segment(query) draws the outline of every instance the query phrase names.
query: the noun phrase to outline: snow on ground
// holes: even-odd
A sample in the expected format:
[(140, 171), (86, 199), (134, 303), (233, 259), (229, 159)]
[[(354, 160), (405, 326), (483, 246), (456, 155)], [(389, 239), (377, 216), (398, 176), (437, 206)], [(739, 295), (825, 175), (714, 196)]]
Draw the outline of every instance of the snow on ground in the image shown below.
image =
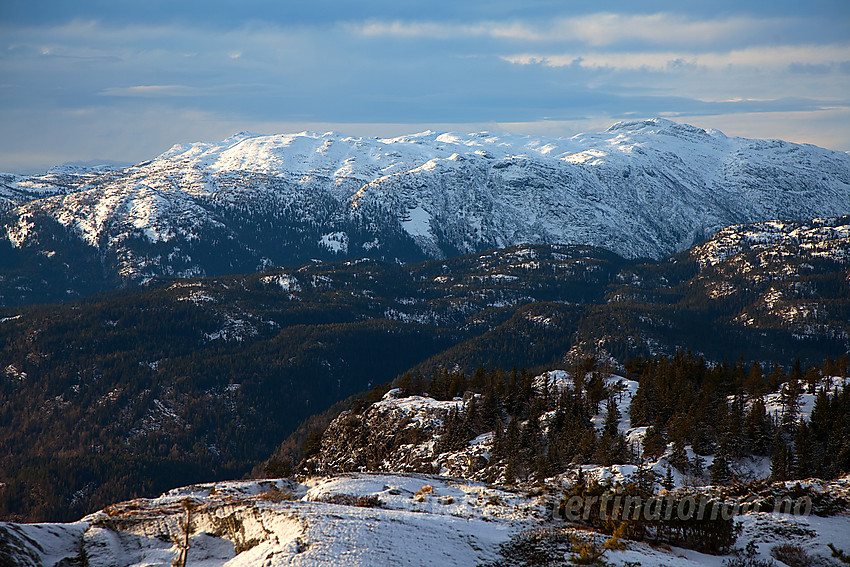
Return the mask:
[(347, 234), (343, 232), (334, 232), (322, 235), (322, 236), (318, 242), (318, 245), (323, 247), (334, 253), (348, 253), (349, 239)]
[[(843, 389), (848, 382), (846, 378), (836, 376), (834, 377), (826, 377), (820, 380), (814, 393), (810, 393), (805, 390), (805, 384), (801, 384), (802, 393), (799, 395), (797, 413), (798, 419), (802, 419), (809, 420), (817, 395), (817, 390), (825, 388), (827, 393), (831, 393), (835, 388)], [(783, 411), (782, 398), (782, 394), (787, 384), (783, 384), (781, 391), (765, 395), (765, 405), (767, 412), (775, 417), (782, 415)]]
[(408, 218), (401, 221), (402, 228), (412, 236), (431, 237), (431, 215), (424, 209), (420, 205), (408, 210)]
[[(454, 477), (406, 473), (350, 473), (315, 478), (222, 482), (178, 488), (154, 499), (139, 499), (117, 504), (70, 524), (0, 524), (0, 553), (12, 553), (13, 564), (51, 566), (84, 552), (89, 566), (172, 565), (184, 545), (186, 519), (191, 521), (187, 564), (200, 567), (298, 565), (302, 566), (479, 565), (499, 560), (500, 545), (537, 529), (561, 531), (600, 543), (609, 537), (559, 520), (552, 512), (574, 480), (575, 473), (565, 473), (544, 483), (503, 486)], [(810, 556), (829, 557), (828, 543), (850, 552), (850, 509), (831, 517), (775, 512), (752, 512), (736, 518), (742, 528), (735, 547), (742, 549), (752, 541), (761, 559), (768, 559), (777, 545), (795, 545)], [(729, 556), (709, 556), (689, 550), (629, 541), (623, 551), (608, 551), (605, 558), (612, 566), (639, 562), (644, 567), (722, 566)], [(398, 398), (399, 390), (392, 390), (373, 406), (378, 413), (401, 412), (421, 427), (439, 428), (446, 411), (463, 408), (464, 400), (439, 401), (421, 396)], [(621, 413), (620, 430), (638, 446), (645, 428), (632, 428), (627, 411), (638, 384), (615, 375), (605, 379), (618, 393), (613, 397)], [(637, 465), (583, 466), (585, 477), (622, 484), (638, 472)], [(793, 493), (796, 483), (815, 492), (850, 498), (850, 475), (835, 481), (794, 481), (785, 485)], [(764, 457), (734, 463), (741, 478), (765, 478), (770, 465)], [(555, 370), (535, 378), (536, 387), (572, 387), (574, 381), (568, 372)], [(723, 487), (703, 487), (705, 480), (687, 477), (672, 469), (676, 486), (722, 493)], [(469, 454), (487, 454), (493, 435), (487, 432), (470, 442)], [(671, 447), (659, 459), (644, 464), (663, 477)], [(802, 394), (800, 415), (810, 416), (814, 395)], [(604, 401), (593, 421), (601, 428), (606, 409)], [(766, 398), (771, 411), (779, 411), (778, 395)], [(840, 385), (842, 381), (829, 378), (828, 385)], [(690, 460), (696, 455), (687, 447)], [(706, 456), (706, 468), (713, 457)]]
[[(338, 476), (307, 479), (302, 482), (283, 480), (227, 482), (193, 486), (174, 490), (156, 499), (139, 499), (114, 505), (72, 524), (0, 524), (0, 544), (11, 544), (18, 564), (51, 566), (64, 559), (78, 557), (82, 544), (90, 567), (113, 565), (169, 565), (178, 557), (185, 534), (182, 528), (191, 507), (188, 565), (237, 567), (253, 565), (348, 566), (422, 565), (469, 566), (498, 560), (499, 545), (522, 532), (539, 528), (561, 530), (585, 538), (593, 534), (552, 517), (550, 511), (560, 494), (535, 487), (500, 487), (460, 479), (423, 475), (352, 473)], [(799, 545), (810, 555), (828, 556), (828, 542), (846, 550), (850, 542), (850, 515), (823, 517), (759, 512), (737, 517), (742, 527), (738, 548), (753, 540), (764, 559), (772, 547), (786, 543)], [(608, 551), (605, 558), (614, 566), (639, 561), (643, 567), (721, 565), (728, 557), (710, 556), (683, 549), (627, 541), (625, 551)]]

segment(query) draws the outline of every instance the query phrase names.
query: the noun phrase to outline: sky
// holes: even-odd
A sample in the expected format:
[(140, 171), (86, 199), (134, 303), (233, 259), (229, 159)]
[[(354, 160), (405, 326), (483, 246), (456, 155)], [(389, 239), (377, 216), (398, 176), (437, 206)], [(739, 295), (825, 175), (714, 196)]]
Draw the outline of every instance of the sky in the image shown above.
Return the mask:
[(0, 172), (36, 173), (65, 162), (106, 162), (135, 163), (155, 157), (177, 143), (221, 140), (236, 132), (280, 133), (333, 130), (351, 136), (391, 136), (428, 130), (509, 132), (563, 137), (606, 128), (618, 120), (662, 117), (749, 138), (777, 138), (850, 152), (850, 1), (834, 0), (581, 2), (565, 0), (336, 0), (246, 0), (241, 2), (152, 0), (0, 0)]

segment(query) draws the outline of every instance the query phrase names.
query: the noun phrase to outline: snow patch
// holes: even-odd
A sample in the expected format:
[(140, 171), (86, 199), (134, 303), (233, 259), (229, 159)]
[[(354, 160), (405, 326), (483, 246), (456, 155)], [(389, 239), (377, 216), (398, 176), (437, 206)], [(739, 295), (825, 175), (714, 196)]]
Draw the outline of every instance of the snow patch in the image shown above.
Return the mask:
[(406, 216), (401, 222), (403, 229), (412, 236), (416, 236), (432, 238), (431, 227), (432, 216), (424, 209), (418, 205), (408, 210)]
[(318, 243), (319, 245), (336, 254), (347, 253), (349, 246), (349, 236), (344, 232), (333, 232), (331, 233), (323, 234)]

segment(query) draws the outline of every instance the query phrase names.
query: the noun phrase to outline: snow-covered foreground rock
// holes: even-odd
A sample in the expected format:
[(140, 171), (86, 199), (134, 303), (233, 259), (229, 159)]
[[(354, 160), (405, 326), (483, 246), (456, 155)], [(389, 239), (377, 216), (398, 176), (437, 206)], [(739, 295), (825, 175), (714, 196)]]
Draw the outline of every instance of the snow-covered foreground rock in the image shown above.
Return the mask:
[[(652, 541), (615, 540), (565, 511), (578, 477), (576, 469), (542, 480), (518, 480), (509, 486), (490, 459), (494, 434), (480, 435), (459, 450), (439, 452), (440, 436), (457, 413), (473, 403), (485, 403), (481, 394), (442, 402), (425, 396), (400, 397), (397, 388), (366, 410), (353, 425), (351, 413), (343, 413), (325, 433), (322, 451), (308, 464), (323, 474), (297, 478), (210, 483), (175, 489), (159, 497), (120, 502), (71, 524), (0, 524), (0, 565), (124, 566), (149, 565), (246, 566), (250, 565), (355, 566), (413, 565), (458, 566), (566, 565), (581, 553), (581, 545), (592, 544), (608, 564), (654, 566), (722, 565), (726, 562), (780, 558), (783, 551), (808, 557), (811, 565), (834, 565), (830, 545), (846, 551), (850, 548), (850, 475), (830, 481), (815, 479), (770, 483), (768, 461), (751, 457), (732, 462), (737, 481), (727, 486), (709, 485), (707, 476), (687, 476), (673, 469), (672, 484), (645, 502), (641, 512), (648, 522), (654, 500), (667, 499), (729, 503), (738, 534), (728, 555), (711, 555)], [(659, 456), (642, 464), (582, 465), (583, 478), (607, 486), (613, 496), (625, 486), (635, 486), (651, 470), (660, 479), (670, 468), (672, 445)], [(647, 428), (633, 427), (628, 412), (639, 383), (612, 374), (604, 379), (621, 411), (618, 429), (638, 451)], [(555, 369), (532, 379), (532, 387), (544, 392), (576, 387), (571, 373)], [(332, 472), (364, 468), (371, 457), (368, 447), (383, 444), (386, 436), (395, 436), (401, 441), (371, 468), (386, 472)], [(799, 418), (808, 419), (814, 406), (814, 394), (799, 395)], [(782, 410), (779, 392), (765, 396), (768, 412), (777, 417)], [(366, 429), (370, 440), (364, 447), (362, 435), (345, 436), (345, 430)], [(822, 381), (829, 390), (845, 386), (841, 377)], [(591, 419), (595, 427), (604, 428), (603, 411)], [(551, 417), (540, 418), (544, 428)]]
[[(603, 543), (607, 538), (557, 519), (551, 511), (560, 499), (557, 482), (544, 487), (521, 486), (509, 488), (440, 476), (354, 473), (295, 482), (291, 480), (244, 481), (202, 485), (173, 490), (159, 498), (135, 500), (114, 505), (72, 524), (0, 524), (0, 562), (4, 565), (87, 565), (92, 566), (173, 565), (185, 551), (186, 564), (196, 566), (299, 565), (303, 566), (468, 565), (513, 564), (503, 555), (510, 545), (551, 536)], [(776, 544), (798, 545), (810, 556), (829, 557), (828, 544), (847, 547), (850, 543), (850, 516), (844, 514), (828, 517), (759, 512), (738, 517), (742, 529), (736, 545), (742, 549), (751, 540), (764, 558)], [(616, 566), (638, 561), (643, 566), (721, 565), (728, 557), (711, 556), (683, 549), (627, 541), (623, 550), (606, 552), (605, 560)], [(819, 490), (849, 491), (850, 478), (819, 486)], [(568, 550), (560, 553), (564, 565), (572, 553)]]

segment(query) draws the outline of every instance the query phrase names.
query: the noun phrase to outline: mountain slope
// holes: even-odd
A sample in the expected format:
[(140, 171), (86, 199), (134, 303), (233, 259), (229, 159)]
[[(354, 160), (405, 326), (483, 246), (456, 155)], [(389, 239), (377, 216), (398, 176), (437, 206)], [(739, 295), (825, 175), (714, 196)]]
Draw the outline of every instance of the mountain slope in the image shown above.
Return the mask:
[(4, 216), (6, 238), (0, 250), (9, 274), (0, 287), (6, 304), (62, 298), (164, 275), (182, 277), (252, 271), (268, 265), (300, 264), (314, 258), (373, 257), (407, 262), (451, 256), (523, 243), (569, 243), (604, 247), (624, 257), (660, 257), (684, 250), (707, 235), (732, 224), (783, 218), (799, 219), (847, 214), (850, 200), (850, 155), (811, 146), (734, 138), (665, 120), (618, 123), (605, 132), (555, 139), (481, 133), (466, 135), (425, 133), (391, 139), (347, 138), (332, 133), (265, 136), (242, 133), (221, 142), (177, 145), (154, 160), (119, 172), (51, 175), (34, 178), (4, 178), (4, 196), (13, 207)]
[[(372, 260), (306, 264), (300, 268), (273, 269), (250, 275), (161, 282), (62, 305), (0, 309), (0, 447), (9, 457), (0, 461), (0, 481), (16, 488), (0, 492), (0, 514), (26, 514), (30, 519), (69, 518), (126, 497), (159, 493), (171, 486), (241, 474), (263, 459), (304, 419), (353, 394), (390, 381), (408, 370), (430, 376), (434, 368), (556, 367), (590, 356), (621, 361), (688, 348), (714, 361), (739, 358), (791, 365), (795, 358), (819, 364), (848, 352), (850, 311), (847, 249), (849, 217), (794, 223), (744, 225), (722, 231), (715, 240), (662, 262), (631, 262), (601, 249), (556, 245), (523, 246), (404, 266)], [(759, 277), (759, 256), (783, 269), (765, 265), (771, 279)], [(762, 244), (741, 245), (748, 238)]]

